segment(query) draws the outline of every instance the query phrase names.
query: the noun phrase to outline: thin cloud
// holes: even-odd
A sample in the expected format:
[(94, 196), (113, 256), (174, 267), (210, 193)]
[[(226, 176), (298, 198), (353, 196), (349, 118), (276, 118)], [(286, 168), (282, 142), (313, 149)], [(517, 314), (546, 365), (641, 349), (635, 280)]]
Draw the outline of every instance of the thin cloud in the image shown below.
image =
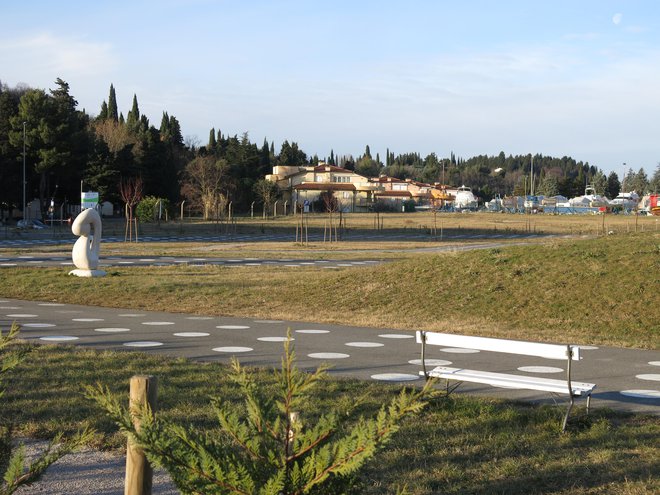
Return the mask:
[(0, 59), (5, 60), (16, 74), (20, 74), (21, 78), (34, 77), (39, 81), (43, 75), (57, 74), (70, 78), (92, 76), (111, 72), (118, 66), (118, 60), (110, 44), (91, 42), (78, 38), (57, 37), (49, 33), (41, 33), (30, 37), (19, 39), (8, 39), (0, 40)]
[(616, 25), (622, 24), (621, 23), (623, 18), (623, 14), (621, 13), (615, 13), (612, 18), (612, 22)]

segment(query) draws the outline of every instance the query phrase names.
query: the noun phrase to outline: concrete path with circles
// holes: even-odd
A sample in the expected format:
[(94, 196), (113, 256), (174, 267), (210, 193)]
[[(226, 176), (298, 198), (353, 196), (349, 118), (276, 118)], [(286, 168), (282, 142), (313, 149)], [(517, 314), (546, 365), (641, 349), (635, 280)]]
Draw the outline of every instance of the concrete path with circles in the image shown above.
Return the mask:
[[(279, 366), (288, 329), (292, 332), (299, 368), (312, 370), (324, 361), (332, 365), (331, 374), (367, 380), (394, 382), (421, 383), (420, 348), (415, 342), (413, 331), (368, 328), (300, 322), (182, 314), (109, 308), (9, 299), (0, 299), (0, 327), (6, 329), (14, 320), (22, 326), (21, 338), (40, 343), (60, 343), (92, 348), (157, 353), (203, 361), (227, 362), (235, 355), (244, 365), (274, 367)], [(573, 365), (572, 374), (575, 380), (598, 384), (592, 400), (593, 407), (608, 407), (616, 410), (660, 414), (660, 351), (584, 346), (583, 360)], [(548, 377), (563, 377), (565, 362), (544, 359), (449, 348), (428, 350), (427, 357), (432, 365), (445, 365)], [(489, 386), (464, 384), (460, 390), (483, 395), (540, 402), (564, 402), (565, 398), (532, 391), (493, 388)]]
[[(426, 242), (441, 240), (446, 241), (463, 241), (484, 240), (541, 239), (557, 237), (551, 234), (485, 231), (484, 232), (468, 231), (463, 232), (453, 229), (445, 233), (441, 237), (428, 234), (425, 230), (415, 229), (393, 231), (389, 230), (382, 231), (361, 229), (343, 234), (342, 241), (355, 242), (411, 241)], [(189, 235), (147, 235), (138, 237), (139, 242), (217, 242), (222, 243), (233, 242), (295, 242), (295, 233), (279, 232), (261, 234), (257, 233)], [(44, 231), (34, 232), (30, 231), (15, 235), (4, 234), (4, 238), (0, 238), (0, 248), (16, 248), (40, 246), (48, 246), (62, 244), (72, 245), (77, 238), (69, 232), (55, 232)], [(310, 230), (307, 238), (307, 242), (324, 242), (323, 231)], [(103, 236), (102, 243), (116, 243), (125, 241), (124, 236)]]
[[(135, 266), (167, 266), (180, 265), (201, 266), (210, 265), (234, 267), (275, 266), (286, 268), (293, 268), (313, 266), (330, 269), (346, 268), (373, 265), (381, 262), (376, 260), (324, 260), (275, 258), (271, 259), (251, 257), (241, 258), (197, 257), (175, 256), (157, 256), (153, 257), (139, 256), (101, 256), (99, 260), (99, 269), (106, 269), (110, 267)], [(74, 267), (71, 256), (67, 256), (35, 253), (16, 256), (6, 256), (0, 255), (0, 268), (5, 268), (21, 266), (26, 267), (51, 267), (55, 266)]]

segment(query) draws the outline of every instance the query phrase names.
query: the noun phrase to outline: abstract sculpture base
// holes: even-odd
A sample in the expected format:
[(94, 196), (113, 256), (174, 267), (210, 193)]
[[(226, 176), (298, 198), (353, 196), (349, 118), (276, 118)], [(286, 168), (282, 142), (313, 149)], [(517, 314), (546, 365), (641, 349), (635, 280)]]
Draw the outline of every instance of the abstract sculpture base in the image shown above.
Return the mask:
[(102, 270), (92, 270), (78, 269), (74, 269), (67, 274), (74, 275), (80, 277), (102, 277), (106, 275), (106, 272)]

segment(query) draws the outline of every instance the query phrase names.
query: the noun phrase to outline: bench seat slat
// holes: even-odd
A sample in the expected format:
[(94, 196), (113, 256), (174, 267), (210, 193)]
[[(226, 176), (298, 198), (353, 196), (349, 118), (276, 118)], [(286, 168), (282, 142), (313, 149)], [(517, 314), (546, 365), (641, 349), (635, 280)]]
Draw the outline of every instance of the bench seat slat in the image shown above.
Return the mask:
[[(486, 351), (501, 352), (513, 354), (536, 356), (553, 359), (567, 359), (567, 345), (542, 343), (500, 339), (484, 337), (468, 336), (435, 332), (428, 332), (416, 331), (417, 343), (422, 343), (422, 336), (423, 334), (427, 344), (464, 348)], [(579, 346), (571, 346), (573, 360), (580, 360)]]
[[(444, 367), (440, 366), (435, 368), (429, 372), (430, 376), (444, 379), (488, 384), (496, 386), (527, 389), (559, 393), (568, 395), (568, 386), (566, 381), (546, 378), (507, 374), (457, 368)], [(572, 381), (571, 384), (574, 396), (589, 395), (597, 385), (594, 384)]]

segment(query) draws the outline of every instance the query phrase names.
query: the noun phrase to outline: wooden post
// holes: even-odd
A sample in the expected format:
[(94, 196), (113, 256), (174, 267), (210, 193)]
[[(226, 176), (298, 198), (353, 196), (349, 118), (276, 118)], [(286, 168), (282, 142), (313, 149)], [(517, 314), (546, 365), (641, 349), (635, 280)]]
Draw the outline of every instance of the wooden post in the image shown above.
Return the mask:
[[(152, 495), (152, 479), (153, 471), (145, 456), (143, 451), (129, 440), (127, 444), (126, 465), (125, 486), (124, 495)], [(134, 375), (130, 381), (130, 391), (129, 408), (132, 410), (145, 404), (148, 404), (152, 411), (156, 411), (157, 395), (157, 377), (141, 375)], [(136, 429), (140, 431), (140, 423), (133, 415), (133, 421)]]

